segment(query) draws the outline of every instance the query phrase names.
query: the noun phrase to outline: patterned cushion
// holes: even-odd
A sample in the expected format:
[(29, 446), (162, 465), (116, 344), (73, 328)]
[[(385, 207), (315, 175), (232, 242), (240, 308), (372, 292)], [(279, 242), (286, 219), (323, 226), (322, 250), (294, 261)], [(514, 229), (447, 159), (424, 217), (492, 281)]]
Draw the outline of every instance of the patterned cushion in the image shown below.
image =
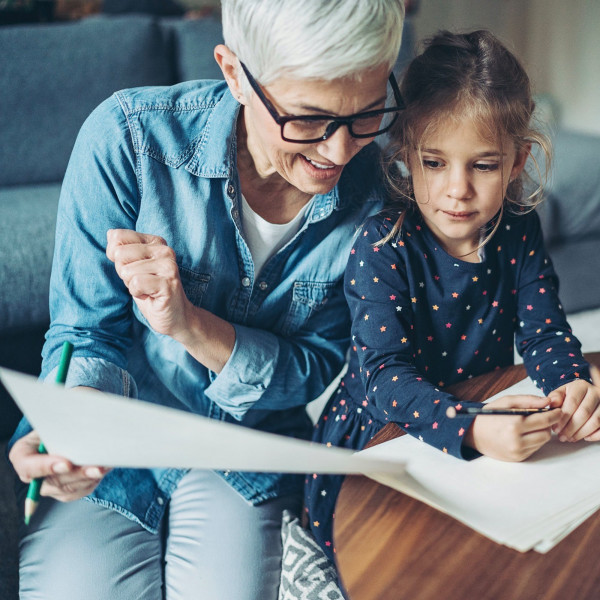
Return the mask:
[(327, 558), (310, 532), (302, 528), (299, 519), (285, 510), (282, 528), (283, 560), (279, 596), (279, 600), (343, 600), (344, 597), (337, 583), (337, 573), (335, 567)]

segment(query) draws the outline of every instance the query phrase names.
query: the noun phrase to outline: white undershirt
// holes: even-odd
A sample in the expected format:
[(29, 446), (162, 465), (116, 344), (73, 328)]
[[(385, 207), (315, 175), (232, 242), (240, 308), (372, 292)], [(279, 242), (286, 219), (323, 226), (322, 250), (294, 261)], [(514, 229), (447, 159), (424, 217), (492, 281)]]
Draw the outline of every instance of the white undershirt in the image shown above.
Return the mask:
[(260, 216), (252, 209), (242, 194), (242, 224), (246, 240), (252, 256), (255, 268), (255, 278), (259, 274), (266, 262), (292, 239), (300, 228), (312, 199), (303, 206), (295, 217), (287, 223), (281, 224), (274, 224), (267, 221)]

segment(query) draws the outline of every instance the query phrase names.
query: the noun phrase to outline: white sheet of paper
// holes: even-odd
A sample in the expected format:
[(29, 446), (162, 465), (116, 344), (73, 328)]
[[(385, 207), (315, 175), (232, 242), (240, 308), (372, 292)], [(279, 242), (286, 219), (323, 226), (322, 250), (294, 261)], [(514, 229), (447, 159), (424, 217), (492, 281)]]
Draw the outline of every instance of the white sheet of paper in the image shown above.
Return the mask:
[[(511, 463), (482, 457), (470, 462), (459, 460), (407, 435), (361, 452), (365, 456), (383, 459), (399, 459), (406, 462), (406, 474), (398, 478), (391, 474), (367, 474), (372, 478), (422, 501), (453, 517), (493, 540), (522, 551), (534, 548), (546, 552), (584, 519), (600, 508), (600, 444), (582, 442), (575, 444), (561, 443), (555, 438), (525, 462)], [(541, 395), (531, 380), (527, 379), (504, 391), (501, 395), (517, 393)]]
[(345, 449), (335, 448), (256, 430), (141, 401), (84, 389), (66, 389), (62, 386), (39, 382), (36, 378), (0, 368), (0, 378), (33, 427), (38, 431), (48, 451), (67, 458), (76, 464), (142, 468), (169, 467), (248, 471), (300, 473), (363, 473), (379, 471), (399, 474), (405, 469), (401, 461), (366, 457)]

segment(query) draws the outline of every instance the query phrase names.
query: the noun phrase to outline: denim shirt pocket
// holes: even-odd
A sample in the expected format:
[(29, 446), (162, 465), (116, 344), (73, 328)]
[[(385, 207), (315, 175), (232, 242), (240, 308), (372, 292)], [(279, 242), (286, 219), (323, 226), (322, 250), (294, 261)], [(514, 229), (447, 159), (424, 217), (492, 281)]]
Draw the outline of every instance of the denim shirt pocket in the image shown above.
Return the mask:
[(292, 294), (292, 299), (283, 327), (282, 335), (290, 335), (301, 329), (311, 316), (322, 309), (326, 304), (330, 295), (336, 286), (335, 282), (296, 281), (293, 285)]
[(178, 265), (181, 281), (187, 297), (192, 304), (196, 306), (200, 306), (203, 298), (211, 278), (209, 274), (196, 272), (187, 268)]

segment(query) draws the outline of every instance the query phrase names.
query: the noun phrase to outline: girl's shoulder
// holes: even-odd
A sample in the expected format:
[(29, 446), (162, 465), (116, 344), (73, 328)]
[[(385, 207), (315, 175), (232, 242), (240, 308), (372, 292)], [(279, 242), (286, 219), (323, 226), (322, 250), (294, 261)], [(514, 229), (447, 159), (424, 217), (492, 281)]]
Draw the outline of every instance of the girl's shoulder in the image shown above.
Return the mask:
[(375, 234), (380, 235), (380, 240), (390, 236), (389, 242), (401, 240), (406, 234), (411, 232), (416, 228), (415, 217), (411, 212), (400, 212), (396, 209), (385, 209), (365, 220), (359, 231), (363, 231), (363, 236), (373, 237)]
[(541, 231), (541, 224), (539, 216), (536, 210), (531, 210), (521, 213), (506, 213), (503, 217), (499, 229), (500, 236), (504, 236), (517, 241), (525, 236), (538, 235)]

